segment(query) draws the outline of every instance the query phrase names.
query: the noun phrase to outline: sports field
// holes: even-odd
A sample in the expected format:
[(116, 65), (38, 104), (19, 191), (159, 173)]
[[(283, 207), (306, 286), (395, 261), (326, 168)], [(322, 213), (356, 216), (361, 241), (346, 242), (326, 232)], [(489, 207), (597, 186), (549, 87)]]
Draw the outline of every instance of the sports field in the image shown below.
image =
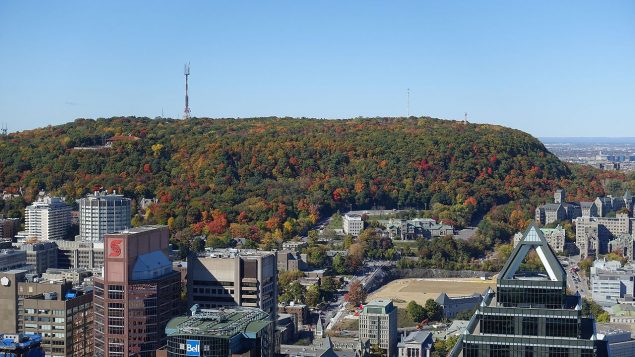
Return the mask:
[(449, 278), (427, 279), (401, 279), (395, 280), (369, 295), (368, 301), (381, 298), (386, 299), (392, 299), (395, 304), (400, 307), (404, 307), (409, 301), (413, 300), (423, 305), (427, 299), (436, 299), (440, 293), (445, 292), (449, 297), (458, 296), (470, 295), (474, 293), (483, 293), (489, 287), (495, 289), (496, 282), (495, 277), (491, 280), (481, 280), (478, 278)]

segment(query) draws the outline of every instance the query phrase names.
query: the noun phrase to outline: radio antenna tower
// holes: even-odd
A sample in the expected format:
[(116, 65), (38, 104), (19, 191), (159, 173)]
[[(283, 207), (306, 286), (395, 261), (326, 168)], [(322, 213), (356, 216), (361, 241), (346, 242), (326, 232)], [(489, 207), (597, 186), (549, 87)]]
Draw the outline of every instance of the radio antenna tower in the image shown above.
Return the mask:
[(184, 119), (190, 119), (190, 114), (191, 114), (189, 106), (188, 87), (188, 78), (190, 74), (190, 65), (189, 63), (184, 66), (185, 84), (185, 104), (184, 115)]

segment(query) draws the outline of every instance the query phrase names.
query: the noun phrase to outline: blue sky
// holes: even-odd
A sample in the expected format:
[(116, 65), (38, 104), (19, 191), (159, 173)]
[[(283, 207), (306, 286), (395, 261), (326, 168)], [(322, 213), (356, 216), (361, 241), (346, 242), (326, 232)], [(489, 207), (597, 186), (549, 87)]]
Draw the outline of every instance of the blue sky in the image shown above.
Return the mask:
[(79, 117), (107, 117), (121, 115), (160, 116), (182, 117), (183, 105), (183, 63), (191, 61), (190, 101), (193, 115), (212, 117), (289, 116), (344, 118), (359, 116), (404, 116), (407, 112), (406, 90), (410, 88), (410, 114), (461, 120), (467, 111), (471, 122), (495, 123), (523, 130), (537, 136), (635, 136), (635, 1), (187, 1), (19, 1), (0, 1), (0, 123), (7, 123), (11, 131), (64, 123)]

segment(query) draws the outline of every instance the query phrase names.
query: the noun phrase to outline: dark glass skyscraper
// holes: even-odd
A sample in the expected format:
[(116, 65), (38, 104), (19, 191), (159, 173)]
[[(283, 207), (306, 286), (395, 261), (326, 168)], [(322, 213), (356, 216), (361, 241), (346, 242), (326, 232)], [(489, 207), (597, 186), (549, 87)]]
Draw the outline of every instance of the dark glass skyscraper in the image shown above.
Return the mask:
[[(578, 295), (566, 295), (566, 272), (548, 244), (540, 229), (532, 225), (526, 231), (521, 241), (515, 248), (498, 277), (496, 291), (489, 290), (450, 355), (454, 357), (508, 357), (537, 357), (541, 356), (558, 357), (583, 357), (602, 356), (604, 352), (596, 340), (594, 319), (582, 315), (582, 298)], [(534, 249), (544, 268), (544, 272), (527, 272), (523, 265), (524, 259)]]

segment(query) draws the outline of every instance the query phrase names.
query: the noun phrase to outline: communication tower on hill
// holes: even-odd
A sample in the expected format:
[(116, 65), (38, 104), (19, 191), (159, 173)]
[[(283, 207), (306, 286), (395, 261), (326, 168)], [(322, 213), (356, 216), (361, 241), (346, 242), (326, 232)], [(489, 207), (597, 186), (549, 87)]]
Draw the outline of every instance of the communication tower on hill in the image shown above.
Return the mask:
[(189, 119), (191, 114), (189, 106), (188, 89), (188, 78), (190, 74), (190, 65), (189, 63), (184, 66), (185, 84), (185, 104), (184, 115), (184, 119)]
[(5, 123), (0, 130), (0, 134), (3, 136), (6, 136), (7, 135), (8, 127), (7, 129), (7, 124)]

